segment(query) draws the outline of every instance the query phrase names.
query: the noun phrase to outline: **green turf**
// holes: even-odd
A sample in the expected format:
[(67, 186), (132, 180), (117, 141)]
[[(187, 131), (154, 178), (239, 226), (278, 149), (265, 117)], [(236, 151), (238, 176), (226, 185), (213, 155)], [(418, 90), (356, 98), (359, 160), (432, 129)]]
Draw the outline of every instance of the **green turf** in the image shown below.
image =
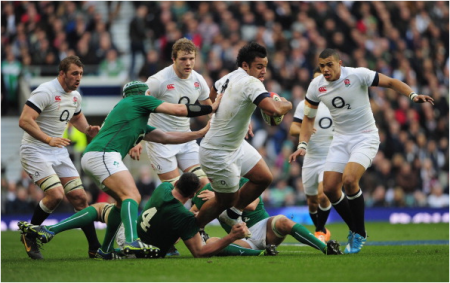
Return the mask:
[[(162, 259), (149, 259), (113, 261), (97, 261), (87, 258), (87, 243), (81, 230), (61, 233), (44, 246), (43, 254), (46, 260), (34, 261), (28, 258), (19, 239), (19, 232), (2, 232), (1, 259), (1, 281), (156, 281), (198, 281), (202, 282), (221, 281), (279, 281), (308, 281), (321, 282), (338, 281), (365, 282), (382, 281), (386, 282), (401, 281), (428, 282), (449, 281), (449, 245), (368, 245), (388, 241), (441, 240), (449, 240), (449, 224), (424, 224), (392, 225), (385, 223), (367, 223), (369, 235), (368, 243), (358, 255), (324, 256), (318, 251), (306, 246), (283, 245), (279, 247), (280, 254), (275, 257), (215, 257), (203, 259), (194, 259), (182, 243), (176, 244), (182, 256)], [(332, 238), (344, 243), (347, 233), (344, 224), (332, 224), (327, 226), (332, 233)], [(207, 232), (214, 237), (224, 235), (219, 227), (207, 227)], [(285, 243), (296, 243), (292, 237), (288, 237)], [(98, 231), (101, 240), (105, 231)]]

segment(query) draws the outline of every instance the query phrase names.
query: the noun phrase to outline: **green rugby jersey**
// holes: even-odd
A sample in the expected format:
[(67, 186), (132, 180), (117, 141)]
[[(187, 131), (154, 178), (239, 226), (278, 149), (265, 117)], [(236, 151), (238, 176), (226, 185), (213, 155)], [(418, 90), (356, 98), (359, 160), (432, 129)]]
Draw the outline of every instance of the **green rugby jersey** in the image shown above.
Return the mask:
[[(255, 210), (253, 211), (243, 211), (242, 218), (243, 221), (246, 222), (248, 229), (260, 221), (270, 217), (265, 209), (263, 201), (261, 195), (258, 200), (260, 200)], [(208, 190), (213, 191), (210, 184), (205, 185), (195, 196), (192, 200), (192, 203), (196, 205), (199, 210), (205, 202), (197, 196), (203, 191)], [(220, 223), (223, 229), (228, 233), (231, 231), (231, 227), (225, 223), (219, 220)], [(240, 180), (239, 189), (249, 180), (242, 177)]]
[(94, 151), (97, 152), (119, 152), (123, 158), (128, 154), (129, 150), (140, 142), (148, 132), (157, 129), (147, 124), (150, 113), (154, 113), (156, 108), (164, 102), (151, 96), (136, 95), (124, 98), (112, 109), (106, 118), (98, 134), (85, 149), (85, 153)]
[(167, 181), (158, 186), (145, 206), (142, 213), (138, 218), (137, 227), (138, 236), (145, 243), (158, 247), (161, 251), (161, 255), (165, 256), (170, 247), (181, 237), (183, 241), (188, 240), (194, 236), (199, 231), (194, 214), (185, 208), (181, 202), (173, 197), (172, 192), (174, 186)]

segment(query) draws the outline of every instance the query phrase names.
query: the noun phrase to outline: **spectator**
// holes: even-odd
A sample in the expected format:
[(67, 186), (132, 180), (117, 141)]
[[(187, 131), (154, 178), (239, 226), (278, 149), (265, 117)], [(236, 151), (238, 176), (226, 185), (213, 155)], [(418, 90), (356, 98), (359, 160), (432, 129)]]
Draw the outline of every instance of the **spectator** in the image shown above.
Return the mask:
[(109, 49), (107, 52), (106, 57), (100, 64), (99, 69), (99, 75), (105, 77), (113, 77), (115, 78), (119, 81), (124, 82), (126, 79), (127, 75), (126, 70), (124, 64), (120, 58), (118, 58), (117, 51), (113, 49)]
[(129, 71), (129, 77), (131, 81), (136, 79), (135, 71), (136, 59), (136, 54), (142, 54), (143, 58), (147, 57), (146, 56), (145, 46), (144, 43), (147, 37), (147, 31), (145, 23), (145, 18), (148, 13), (148, 8), (144, 5), (140, 5), (136, 10), (136, 16), (132, 20), (129, 25), (130, 48), (131, 52), (131, 63)]
[(428, 197), (428, 205), (431, 207), (436, 208), (440, 208), (449, 207), (449, 195), (443, 193), (443, 189), (441, 185), (437, 182), (435, 182), (431, 190), (431, 194)]

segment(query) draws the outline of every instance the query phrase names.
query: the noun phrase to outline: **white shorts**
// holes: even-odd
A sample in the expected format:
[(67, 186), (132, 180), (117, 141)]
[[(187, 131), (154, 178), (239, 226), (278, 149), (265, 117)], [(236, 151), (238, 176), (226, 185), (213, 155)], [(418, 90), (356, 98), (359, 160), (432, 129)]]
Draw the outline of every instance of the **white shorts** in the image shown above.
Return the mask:
[(102, 183), (105, 179), (114, 174), (121, 171), (128, 171), (127, 167), (123, 164), (121, 154), (117, 152), (88, 152), (83, 155), (81, 161), (82, 169), (95, 180), (96, 184), (104, 190), (106, 190)]
[(79, 174), (70, 158), (68, 151), (65, 147), (61, 148), (56, 147), (48, 148), (44, 148), (33, 145), (27, 145), (29, 144), (20, 146), (20, 157), (23, 169), (27, 172), (34, 182), (36, 182), (48, 176), (56, 174), (59, 177), (79, 177)]
[(260, 221), (256, 223), (256, 224), (249, 228), (249, 230), (252, 234), (251, 238), (247, 239), (241, 239), (246, 242), (250, 245), (252, 249), (257, 250), (264, 250), (266, 246), (267, 224), (269, 218)]
[(251, 146), (245, 139), (237, 150), (233, 151), (216, 150), (206, 149), (200, 146), (200, 163), (203, 170), (210, 180), (213, 190), (220, 193), (233, 193), (238, 191), (240, 178), (249, 172), (259, 161), (262, 157), (255, 148)]
[(324, 171), (331, 171), (343, 173), (348, 162), (354, 162), (360, 164), (366, 169), (371, 165), (373, 160), (377, 153), (380, 142), (378, 132), (373, 132), (369, 133), (365, 133), (358, 135), (351, 135), (353, 136), (335, 134), (328, 153), (325, 166)]
[(311, 158), (307, 155), (304, 160), (302, 170), (302, 181), (304, 188), (305, 194), (310, 196), (313, 195), (318, 195), (318, 187), (319, 183), (323, 181), (323, 175), (326, 157), (318, 158)]
[(192, 166), (200, 164), (199, 161), (199, 146), (195, 140), (182, 144), (163, 144), (151, 142), (146, 142), (146, 147), (148, 156), (150, 160), (150, 164), (157, 174), (161, 174), (169, 172), (179, 168), (183, 171)]

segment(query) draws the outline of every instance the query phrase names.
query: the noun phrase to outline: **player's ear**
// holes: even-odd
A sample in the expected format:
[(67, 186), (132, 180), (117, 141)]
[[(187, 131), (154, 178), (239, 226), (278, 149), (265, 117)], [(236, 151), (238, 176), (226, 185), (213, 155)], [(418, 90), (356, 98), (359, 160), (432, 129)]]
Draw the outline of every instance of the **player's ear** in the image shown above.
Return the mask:
[(339, 60), (339, 65), (342, 66), (342, 60)]
[(243, 68), (246, 72), (247, 71), (251, 68), (250, 67), (248, 63), (244, 61), (242, 64), (242, 70)]

